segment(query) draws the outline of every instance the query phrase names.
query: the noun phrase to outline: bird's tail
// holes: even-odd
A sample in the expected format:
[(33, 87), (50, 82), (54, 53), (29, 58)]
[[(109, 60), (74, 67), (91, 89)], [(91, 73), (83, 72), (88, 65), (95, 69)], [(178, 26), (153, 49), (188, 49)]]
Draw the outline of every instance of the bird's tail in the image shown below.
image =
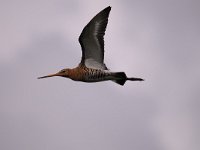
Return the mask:
[(123, 86), (127, 80), (134, 81), (145, 81), (141, 78), (137, 78), (131, 77), (133, 78), (128, 78), (124, 72), (117, 72), (113, 74), (115, 79), (113, 80), (114, 82)]

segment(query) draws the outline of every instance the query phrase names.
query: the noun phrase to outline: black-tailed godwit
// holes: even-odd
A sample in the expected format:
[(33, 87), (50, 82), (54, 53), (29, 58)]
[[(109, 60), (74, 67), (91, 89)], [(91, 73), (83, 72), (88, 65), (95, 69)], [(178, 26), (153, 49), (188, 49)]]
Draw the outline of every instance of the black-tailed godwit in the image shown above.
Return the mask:
[(64, 69), (60, 71), (57, 73), (41, 77), (38, 78), (38, 79), (50, 77), (59, 76), (69, 78), (76, 81), (91, 82), (107, 81), (110, 80), (116, 82), (117, 84), (124, 85), (127, 80), (134, 81), (142, 81), (144, 80), (140, 78), (130, 77), (132, 78), (127, 77), (125, 73), (123, 72), (113, 72), (109, 71), (104, 63), (104, 37), (109, 15), (111, 8), (110, 6), (109, 6), (98, 13), (84, 28), (80, 36), (79, 35), (79, 40), (82, 50), (82, 58), (80, 63), (77, 68), (69, 69)]

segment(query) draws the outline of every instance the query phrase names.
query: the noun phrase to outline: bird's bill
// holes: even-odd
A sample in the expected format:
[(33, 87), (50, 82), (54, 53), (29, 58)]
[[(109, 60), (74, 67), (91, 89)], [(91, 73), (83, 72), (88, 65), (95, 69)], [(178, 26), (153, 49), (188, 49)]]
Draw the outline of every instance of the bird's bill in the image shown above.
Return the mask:
[(57, 74), (52, 74), (40, 77), (37, 78), (39, 79), (48, 78), (49, 77), (60, 76), (59, 73), (55, 73)]

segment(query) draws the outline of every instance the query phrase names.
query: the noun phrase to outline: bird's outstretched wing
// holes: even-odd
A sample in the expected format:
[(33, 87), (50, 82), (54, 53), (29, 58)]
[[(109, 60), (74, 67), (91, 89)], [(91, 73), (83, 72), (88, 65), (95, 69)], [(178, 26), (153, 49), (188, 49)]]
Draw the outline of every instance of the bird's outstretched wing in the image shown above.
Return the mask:
[(104, 63), (104, 37), (106, 28), (108, 21), (109, 13), (111, 9), (111, 7), (109, 6), (103, 10), (96, 15), (84, 28), (79, 38), (79, 40), (82, 50), (82, 57), (81, 64), (87, 65), (85, 66), (89, 68), (102, 69), (107, 69)]

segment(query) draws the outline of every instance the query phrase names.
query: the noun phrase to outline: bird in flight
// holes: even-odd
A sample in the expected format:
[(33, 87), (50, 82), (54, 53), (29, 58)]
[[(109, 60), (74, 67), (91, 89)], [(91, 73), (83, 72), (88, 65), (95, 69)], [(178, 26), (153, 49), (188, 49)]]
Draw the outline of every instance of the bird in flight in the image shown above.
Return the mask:
[(111, 8), (112, 7), (108, 6), (97, 14), (84, 28), (80, 36), (79, 37), (79, 42), (81, 46), (82, 50), (82, 58), (80, 64), (75, 68), (71, 69), (67, 68), (60, 71), (56, 73), (41, 77), (37, 78), (39, 79), (57, 76), (66, 77), (64, 78), (69, 78), (75, 81), (90, 82), (95, 82), (106, 81), (110, 80), (115, 82), (120, 85), (124, 85), (127, 80), (134, 81), (142, 81), (144, 80), (140, 78), (130, 77), (132, 78), (127, 77), (125, 73), (123, 72), (113, 72), (109, 71), (104, 63), (104, 37), (109, 15)]

